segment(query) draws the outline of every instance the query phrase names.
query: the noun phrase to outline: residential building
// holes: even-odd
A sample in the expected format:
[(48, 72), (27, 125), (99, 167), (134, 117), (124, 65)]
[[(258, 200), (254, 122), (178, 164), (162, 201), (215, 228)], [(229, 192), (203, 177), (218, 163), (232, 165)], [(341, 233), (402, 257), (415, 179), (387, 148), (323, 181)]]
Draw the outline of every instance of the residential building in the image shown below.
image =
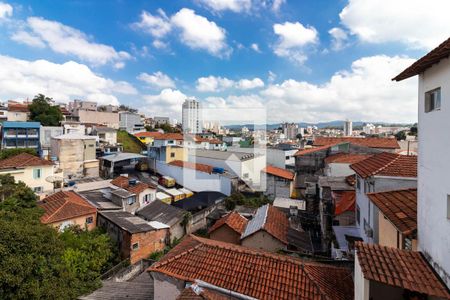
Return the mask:
[(350, 165), (359, 162), (368, 158), (372, 156), (372, 154), (348, 153), (336, 153), (325, 158), (324, 160), (325, 164), (324, 168), (324, 172), (326, 176), (335, 177), (347, 176), (352, 175), (355, 173), (350, 167)]
[(352, 121), (348, 120), (347, 119), (344, 123), (344, 128), (343, 133), (345, 137), (349, 137), (353, 135), (353, 130)]
[(179, 244), (160, 260), (148, 269), (154, 280), (154, 299), (177, 299), (187, 286), (193, 284), (207, 283), (209, 288), (221, 297), (213, 298), (218, 299), (234, 297), (240, 299), (334, 299), (351, 300), (354, 295), (352, 273), (349, 269), (327, 265), (263, 251), (189, 235)]
[(289, 198), (294, 196), (294, 187), (295, 173), (291, 171), (287, 170), (283, 168), (279, 168), (271, 165), (267, 165), (261, 172), (261, 180), (265, 185), (266, 188), (264, 193), (268, 196), (273, 199), (277, 197), (282, 197)]
[(63, 173), (65, 178), (90, 177), (99, 177), (99, 162), (96, 158), (96, 136), (89, 136), (77, 133), (68, 133), (56, 137), (52, 137), (51, 142), (51, 150), (52, 156), (56, 158), (58, 167)]
[(0, 122), (3, 123), (5, 121), (7, 121), (8, 109), (4, 104), (0, 102)]
[(400, 146), (395, 138), (375, 138), (353, 137), (316, 137), (313, 142), (313, 146), (317, 147), (336, 144), (341, 143), (349, 143), (355, 145), (366, 147), (379, 150), (386, 152), (390, 152), (394, 153), (398, 149), (400, 149)]
[(376, 132), (376, 126), (374, 124), (368, 123), (363, 126), (363, 132), (368, 135), (373, 134), (377, 133)]
[(86, 126), (77, 121), (62, 121), (61, 124), (62, 125), (64, 130), (63, 131), (64, 134), (73, 133), (85, 134), (86, 132)]
[(360, 229), (360, 235), (365, 242), (374, 243), (379, 243), (380, 235), (378, 220), (379, 209), (369, 200), (367, 194), (401, 189), (402, 188), (417, 188), (417, 156), (407, 156), (385, 152), (374, 155), (367, 159), (351, 165), (356, 174), (356, 221), (357, 225)]
[(165, 134), (161, 134), (154, 137), (154, 142), (153, 146), (157, 147), (166, 146), (182, 146), (183, 144), (184, 138), (183, 134), (177, 133), (163, 133)]
[(450, 299), (450, 294), (448, 289), (424, 257), (424, 253), (413, 251), (406, 251), (394, 248), (378, 245), (371, 245), (360, 242), (356, 242), (356, 250), (354, 280), (354, 299), (368, 300), (373, 299), (395, 300), (400, 299)]
[(283, 123), (282, 125), (281, 123), (282, 129), (286, 139), (291, 140), (295, 140), (298, 138), (296, 137), (299, 132), (298, 124), (294, 123)]
[(14, 177), (15, 182), (22, 181), (36, 193), (43, 196), (53, 191), (54, 187), (53, 183), (52, 183), (46, 179), (53, 176), (55, 167), (53, 163), (49, 161), (27, 153), (23, 153), (1, 160), (0, 161), (0, 174), (4, 175), (8, 174)]
[(404, 189), (375, 193), (369, 193), (368, 197), (378, 210), (378, 230), (380, 233), (378, 241), (379, 245), (408, 250), (417, 250), (417, 189)]
[(63, 127), (55, 126), (41, 126), (40, 129), (40, 136), (41, 152), (41, 156), (47, 159), (51, 159), (51, 138), (57, 136), (62, 135), (64, 130)]
[(154, 123), (157, 125), (170, 124), (170, 118), (168, 117), (161, 117), (155, 116), (153, 119)]
[[(180, 240), (184, 235), (190, 232), (190, 224), (191, 220), (186, 219), (187, 214), (188, 212), (184, 210), (168, 204), (158, 200), (156, 200), (142, 208), (136, 211), (135, 215), (140, 217), (148, 221), (156, 221), (165, 224), (169, 227), (169, 235), (168, 239), (172, 242), (176, 240)], [(183, 223), (188, 222), (185, 224)]]
[(98, 226), (103, 228), (117, 245), (121, 259), (130, 259), (130, 263), (133, 264), (143, 259), (148, 258), (151, 253), (163, 250), (167, 244), (168, 226), (158, 222), (153, 221), (149, 222), (128, 212), (122, 211), (102, 211), (98, 213)]
[(97, 111), (97, 102), (91, 101), (87, 101), (76, 99), (73, 101), (69, 102), (68, 106), (69, 110), (69, 111), (73, 112), (75, 110), (79, 109), (93, 111)]
[(238, 212), (232, 211), (215, 222), (213, 226), (208, 230), (209, 238), (215, 240), (233, 244), (240, 245), (241, 241), (241, 237), (247, 225), (248, 221), (245, 217), (241, 216)]
[(69, 226), (78, 226), (83, 229), (90, 230), (94, 229), (96, 226), (97, 220), (97, 209), (77, 193), (73, 191), (60, 191), (45, 198), (37, 204), (45, 210), (44, 214), (41, 218), (41, 222), (52, 226), (62, 231)]
[(116, 145), (117, 143), (117, 129), (101, 126), (96, 126), (93, 131), (92, 134), (96, 134), (98, 137), (100, 143), (106, 145)]
[(81, 107), (77, 107), (72, 110), (72, 114), (79, 119), (79, 123), (83, 123), (98, 124), (117, 129), (119, 128), (119, 113), (115, 112), (98, 111), (89, 106), (87, 108), (83, 106)]
[(120, 111), (119, 114), (119, 128), (123, 130), (125, 130), (131, 134), (135, 133), (136, 132), (145, 131), (144, 124), (142, 123), (140, 114), (127, 111)]
[(448, 155), (449, 140), (447, 136), (450, 125), (448, 114), (450, 108), (448, 98), (450, 94), (450, 61), (447, 57), (450, 53), (450, 38), (399, 74), (393, 79), (399, 81), (417, 75), (419, 76), (418, 103), (419, 156), (418, 201), (418, 224), (419, 248), (426, 258), (449, 288), (450, 286), (450, 261), (449, 256), (450, 234), (450, 186), (447, 179), (450, 166)]
[(139, 132), (134, 134), (138, 139), (146, 145), (153, 145), (154, 139), (156, 137), (162, 134), (159, 132), (149, 132), (145, 131), (143, 132)]
[(30, 148), (34, 149), (40, 154), (40, 122), (27, 122), (5, 121), (2, 125), (2, 149), (21, 148)]
[(28, 120), (30, 113), (29, 111), (28, 104), (24, 103), (20, 103), (9, 101), (8, 102), (7, 121), (14, 122), (25, 122)]
[(123, 176), (118, 176), (110, 182), (112, 184), (120, 188), (125, 190), (134, 195), (135, 195), (137, 204), (137, 208), (146, 206), (147, 205), (156, 199), (156, 186), (151, 186), (146, 183), (138, 181), (135, 179)]
[(182, 124), (183, 132), (188, 133), (196, 134), (202, 132), (202, 108), (201, 103), (194, 99), (186, 99), (182, 106)]

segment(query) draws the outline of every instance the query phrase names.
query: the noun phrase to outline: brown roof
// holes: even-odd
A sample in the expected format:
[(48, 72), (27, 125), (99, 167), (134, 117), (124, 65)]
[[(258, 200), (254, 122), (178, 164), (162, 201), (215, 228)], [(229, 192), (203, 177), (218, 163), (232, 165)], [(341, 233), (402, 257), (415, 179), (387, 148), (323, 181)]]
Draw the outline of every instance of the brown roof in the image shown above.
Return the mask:
[(117, 177), (111, 181), (111, 184), (115, 185), (137, 195), (144, 191), (145, 189), (150, 188), (154, 189), (157, 187), (141, 182), (136, 182), (136, 184), (132, 185), (129, 184), (129, 182), (130, 178), (124, 176), (120, 176), (118, 177)]
[(47, 160), (45, 160), (39, 157), (26, 153), (22, 153), (2, 160), (0, 160), (0, 169), (5, 169), (22, 168), (34, 166), (40, 166), (53, 165), (53, 163)]
[(221, 227), (222, 225), (226, 225), (239, 234), (243, 233), (248, 222), (246, 218), (242, 216), (238, 213), (234, 211), (232, 211), (215, 222), (215, 224), (209, 229), (208, 233), (210, 233)]
[(183, 239), (180, 243), (158, 262), (150, 267), (149, 271), (162, 273), (180, 280), (193, 282), (197, 279), (216, 286), (259, 299), (353, 299), (353, 287), (352, 270), (305, 261), (287, 256), (212, 240), (202, 238), (189, 235)]
[(262, 171), (266, 173), (271, 175), (289, 180), (293, 180), (294, 178), (294, 173), (286, 169), (276, 167), (271, 165), (267, 165)]
[(182, 140), (184, 139), (183, 134), (179, 133), (165, 133), (154, 137), (156, 141), (157, 140)]
[(369, 138), (347, 137), (315, 137), (313, 144), (315, 146), (319, 146), (330, 145), (340, 143), (350, 143), (356, 145), (372, 148), (395, 149), (400, 149), (400, 146), (395, 138)]
[(416, 292), (423, 293), (428, 295), (450, 299), (450, 294), (447, 288), (435, 274), (433, 270), (423, 257), (420, 252), (402, 250), (373, 244), (365, 244), (361, 242), (356, 242), (357, 257), (365, 279), (370, 280)]
[(27, 104), (19, 104), (21, 103), (14, 104), (10, 103), (9, 105), (8, 103), (8, 111), (15, 112), (29, 112), (29, 109)]
[(133, 134), (137, 137), (156, 137), (162, 135), (162, 133), (158, 132), (141, 132)]
[(82, 216), (91, 214), (96, 213), (96, 208), (75, 192), (73, 191), (60, 191), (45, 198), (37, 204), (45, 210), (44, 214), (41, 218), (41, 223), (48, 224), (71, 219)]
[(196, 163), (183, 161), (179, 160), (176, 160), (169, 163), (171, 165), (183, 168), (195, 169), (195, 170), (207, 173), (212, 173), (213, 171), (213, 167), (209, 165)]
[(349, 166), (360, 176), (364, 178), (376, 175), (381, 176), (404, 177), (409, 177), (413, 178), (417, 177), (417, 156), (407, 156), (398, 154), (384, 152), (376, 154), (371, 157)]
[(395, 77), (391, 80), (400, 81), (406, 79), (419, 74), (429, 68), (434, 64), (438, 63), (441, 60), (448, 57), (450, 54), (450, 38), (449, 38), (437, 47), (427, 54), (415, 62), (410, 66)]
[(354, 212), (355, 210), (356, 199), (355, 195), (355, 191), (335, 191), (337, 192), (332, 192), (335, 200), (336, 201), (335, 208), (335, 215), (337, 216), (345, 212), (349, 211)]
[(353, 164), (368, 158), (372, 156), (373, 155), (368, 154), (348, 153), (337, 153), (327, 157), (324, 161), (328, 164), (331, 163), (344, 163)]
[(380, 210), (383, 214), (398, 230), (404, 234), (409, 234), (416, 230), (417, 230), (417, 189), (407, 189), (403, 190), (398, 190), (367, 194), (369, 198)]
[(303, 149), (298, 150), (294, 155), (295, 156), (299, 156), (306, 155), (308, 154), (317, 152), (327, 150), (336, 144), (331, 144), (327, 145), (319, 146), (311, 148)]

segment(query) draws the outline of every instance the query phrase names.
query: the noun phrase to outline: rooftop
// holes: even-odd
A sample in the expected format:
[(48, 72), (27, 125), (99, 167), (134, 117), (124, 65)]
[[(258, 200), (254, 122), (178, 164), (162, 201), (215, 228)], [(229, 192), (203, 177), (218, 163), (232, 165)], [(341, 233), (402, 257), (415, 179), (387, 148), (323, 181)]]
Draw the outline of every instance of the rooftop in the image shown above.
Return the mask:
[(41, 223), (48, 224), (87, 215), (96, 213), (96, 208), (76, 193), (72, 191), (60, 191), (45, 198), (37, 204), (46, 211), (41, 218)]
[(420, 252), (403, 250), (372, 244), (371, 245), (360, 242), (356, 242), (357, 257), (365, 279), (374, 281), (388, 285), (446, 299), (450, 299), (450, 294), (448, 290), (434, 272), (430, 265), (429, 265)]
[(377, 175), (378, 176), (401, 177), (406, 177), (417, 178), (417, 156), (409, 156), (391, 153), (383, 152), (373, 155), (372, 157), (351, 165), (350, 167), (360, 176), (364, 178)]
[(276, 167), (271, 165), (267, 165), (262, 171), (266, 173), (277, 177), (286, 179), (287, 180), (293, 180), (294, 178), (294, 173), (286, 169)]
[(5, 128), (40, 128), (40, 122), (29, 122), (11, 121), (5, 121), (2, 123), (2, 127)]
[(179, 133), (164, 133), (159, 135), (158, 135), (154, 137), (156, 141), (157, 140), (182, 140), (184, 139), (183, 134)]
[(340, 300), (353, 299), (353, 289), (352, 270), (305, 261), (287, 256), (211, 240), (189, 235), (158, 262), (152, 266), (148, 270), (152, 272), (158, 272), (185, 281), (194, 282), (198, 280), (245, 295), (259, 299), (335, 299)]
[(398, 190), (367, 194), (369, 198), (379, 209), (383, 214), (398, 230), (404, 234), (409, 234), (416, 230), (417, 230), (417, 189), (406, 189), (402, 190)]
[(334, 144), (329, 144), (321, 146), (298, 150), (294, 155), (295, 156), (301, 156), (313, 153), (327, 150), (336, 144), (336, 143)]
[(241, 235), (244, 231), (247, 225), (248, 221), (245, 217), (241, 216), (238, 212), (232, 211), (215, 222), (213, 226), (210, 228), (208, 232), (210, 233), (223, 226), (224, 225), (226, 225), (237, 233)]
[(339, 143), (345, 143), (347, 142), (356, 145), (363, 146), (371, 148), (396, 149), (400, 149), (400, 146), (395, 138), (370, 138), (348, 137), (316, 137), (313, 144), (315, 146), (320, 146), (331, 145)]
[(159, 132), (139, 132), (134, 134), (137, 137), (157, 137), (163, 134)]
[(177, 160), (170, 162), (169, 165), (178, 166), (176, 167), (192, 169), (202, 172), (207, 173), (212, 173), (213, 169), (213, 167), (209, 165), (196, 163), (183, 161), (179, 160)]
[(335, 163), (342, 163), (353, 164), (368, 158), (372, 156), (373, 155), (368, 154), (350, 153), (338, 153), (329, 156), (324, 160), (326, 164)]
[[(115, 178), (110, 182), (110, 183), (129, 192), (137, 195), (149, 188), (155, 189), (156, 187), (136, 180), (128, 177), (123, 176), (119, 176)], [(137, 183), (134, 184), (130, 184), (130, 180)]]
[(252, 153), (228, 151), (206, 150), (200, 149), (194, 149), (196, 150), (191, 150), (189, 154), (199, 157), (211, 158), (216, 159), (224, 160), (243, 161), (249, 160), (254, 158), (256, 154)]
[(406, 79), (419, 74), (423, 72), (427, 69), (431, 67), (432, 65), (436, 64), (441, 60), (449, 57), (450, 53), (450, 38), (449, 38), (437, 47), (415, 62), (391, 80), (400, 81)]
[(96, 138), (96, 136), (92, 136), (86, 135), (76, 132), (72, 132), (70, 133), (64, 134), (54, 137), (52, 137), (52, 139), (63, 140), (95, 140)]
[(100, 188), (96, 190), (88, 190), (80, 192), (80, 194), (88, 200), (95, 206), (96, 206), (98, 210), (116, 210), (122, 209), (121, 207), (115, 204), (111, 201), (111, 192), (114, 191), (112, 188), (108, 187), (104, 188)]
[(47, 160), (45, 160), (39, 157), (26, 153), (22, 153), (2, 160), (0, 160), (0, 170), (9, 169), (15, 169), (36, 166), (49, 166), (53, 165), (53, 163)]
[(146, 158), (146, 156), (140, 154), (134, 153), (121, 152), (119, 153), (108, 155), (101, 157), (101, 159), (113, 162), (115, 162), (132, 159)]
[(128, 212), (122, 211), (102, 211), (98, 214), (106, 218), (119, 227), (128, 232), (132, 234), (136, 233), (152, 231), (157, 229), (150, 225), (149, 222)]
[(28, 104), (15, 103), (12, 103), (8, 104), (8, 111), (15, 112), (29, 112), (29, 109)]
[(150, 203), (144, 207), (136, 211), (136, 215), (140, 216), (148, 221), (157, 221), (171, 226), (177, 223), (182, 220), (186, 212), (181, 209), (165, 203), (159, 200), (155, 200)]

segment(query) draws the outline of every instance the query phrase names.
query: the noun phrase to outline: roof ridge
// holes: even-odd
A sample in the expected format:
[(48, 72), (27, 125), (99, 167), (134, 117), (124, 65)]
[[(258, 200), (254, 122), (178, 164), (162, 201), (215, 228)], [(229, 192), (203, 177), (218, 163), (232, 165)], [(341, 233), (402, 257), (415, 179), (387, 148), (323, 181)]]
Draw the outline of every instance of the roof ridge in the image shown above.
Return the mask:
[(417, 188), (413, 188), (409, 187), (410, 188), (406, 187), (408, 188), (401, 188), (393, 190), (387, 190), (379, 192), (370, 192), (365, 194), (368, 195), (373, 195), (377, 194), (388, 193), (400, 191), (417, 191)]

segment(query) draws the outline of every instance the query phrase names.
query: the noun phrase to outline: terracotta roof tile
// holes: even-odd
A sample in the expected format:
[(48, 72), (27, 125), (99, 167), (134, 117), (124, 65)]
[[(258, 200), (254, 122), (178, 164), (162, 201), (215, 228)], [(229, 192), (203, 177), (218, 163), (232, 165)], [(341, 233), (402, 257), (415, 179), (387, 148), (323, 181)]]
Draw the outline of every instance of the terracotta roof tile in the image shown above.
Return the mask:
[(131, 186), (129, 182), (130, 178), (123, 176), (119, 176), (117, 177), (111, 181), (111, 184), (124, 189), (128, 191), (137, 195), (144, 191), (145, 189), (150, 188), (154, 189), (157, 187), (141, 182), (136, 182), (136, 184), (132, 185)]
[(45, 160), (39, 157), (26, 153), (22, 153), (2, 160), (0, 160), (0, 169), (4, 169), (21, 168), (33, 166), (40, 166), (53, 165), (53, 163), (47, 160)]
[(28, 104), (22, 104), (18, 103), (12, 104), (13, 103), (9, 104), (8, 105), (8, 111), (15, 112), (29, 112)]
[(337, 216), (345, 212), (350, 211), (354, 212), (355, 210), (356, 197), (355, 196), (355, 191), (338, 191), (336, 192), (332, 192), (336, 203), (335, 206), (335, 215)]
[(276, 167), (271, 165), (267, 165), (262, 171), (268, 174), (289, 180), (293, 180), (294, 178), (294, 173), (286, 169)]
[(234, 211), (232, 211), (215, 222), (213, 226), (210, 228), (208, 232), (210, 233), (214, 231), (223, 225), (226, 225), (239, 234), (243, 233), (248, 222), (246, 218), (242, 216), (238, 213)]
[(433, 65), (437, 63), (441, 60), (448, 57), (450, 54), (450, 38), (449, 38), (437, 47), (415, 62), (391, 80), (399, 81), (403, 80), (421, 73)]
[(169, 163), (171, 165), (183, 168), (195, 169), (195, 170), (207, 173), (212, 173), (213, 171), (213, 167), (209, 165), (196, 163), (183, 161), (179, 160), (176, 160)]
[(159, 132), (138, 132), (140, 133), (135, 133), (134, 136), (139, 137), (157, 137), (163, 134)]
[(44, 214), (41, 218), (41, 223), (48, 224), (78, 217), (91, 214), (96, 213), (96, 208), (75, 192), (73, 191), (60, 191), (45, 198), (37, 204), (45, 210)]
[(354, 164), (350, 166), (358, 175), (364, 178), (376, 175), (381, 176), (406, 177), (417, 177), (417, 156), (407, 156), (398, 154), (390, 153), (383, 152), (383, 153), (376, 154), (369, 158)]
[(348, 153), (337, 153), (327, 157), (324, 161), (328, 164), (331, 163), (344, 163), (353, 164), (368, 158), (372, 156), (373, 155), (368, 154)]
[(182, 140), (184, 139), (183, 134), (179, 133), (165, 133), (157, 136), (155, 136), (155, 140)]
[(191, 235), (184, 238), (182, 242), (178, 245), (159, 261), (147, 270), (162, 273), (180, 280), (193, 282), (198, 280), (245, 295), (259, 299), (335, 299), (340, 300), (353, 299), (353, 287), (352, 270), (305, 261), (287, 256), (270, 253), (263, 251), (197, 237)]
[(358, 261), (361, 267), (364, 278), (370, 280), (420, 293), (424, 293), (428, 295), (450, 299), (450, 294), (447, 288), (435, 274), (432, 268), (423, 257), (420, 252), (408, 251), (372, 244), (365, 244), (361, 242), (356, 242), (355, 245), (357, 252)]
[(409, 234), (417, 229), (417, 189), (407, 189), (403, 190), (398, 190), (367, 194), (369, 198), (380, 210), (386, 218), (390, 220), (397, 229), (404, 234)]
[(372, 148), (395, 149), (399, 149), (400, 147), (396, 139), (394, 138), (369, 138), (347, 137), (316, 137), (313, 143), (314, 146), (321, 146), (334, 144), (339, 143), (345, 143), (347, 142), (356, 145)]

